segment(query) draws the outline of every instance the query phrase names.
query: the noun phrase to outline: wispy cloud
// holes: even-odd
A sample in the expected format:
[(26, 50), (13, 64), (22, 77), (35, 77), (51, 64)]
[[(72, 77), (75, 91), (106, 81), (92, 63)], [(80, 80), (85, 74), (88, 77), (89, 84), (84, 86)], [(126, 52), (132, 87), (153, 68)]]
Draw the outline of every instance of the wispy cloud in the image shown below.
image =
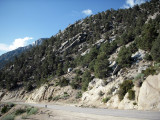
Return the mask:
[(27, 41), (33, 39), (32, 37), (27, 37), (23, 38), (19, 38), (14, 40), (12, 44), (8, 45), (6, 44), (0, 43), (0, 51), (10, 51), (16, 49), (16, 48), (25, 46), (27, 43)]
[(133, 6), (138, 4), (139, 5), (147, 1), (145, 0), (126, 0), (126, 2), (123, 6), (123, 8), (128, 8), (133, 7)]
[(87, 10), (83, 10), (82, 13), (86, 15), (89, 15), (93, 14), (92, 10), (88, 9)]

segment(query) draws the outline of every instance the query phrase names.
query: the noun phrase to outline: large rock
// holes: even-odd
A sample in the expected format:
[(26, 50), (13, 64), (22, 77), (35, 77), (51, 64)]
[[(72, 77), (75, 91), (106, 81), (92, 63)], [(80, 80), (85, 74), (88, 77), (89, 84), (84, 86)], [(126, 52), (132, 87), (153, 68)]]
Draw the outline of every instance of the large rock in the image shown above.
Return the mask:
[(144, 110), (160, 110), (160, 74), (158, 75), (156, 75), (147, 77), (147, 78), (142, 85), (142, 88), (141, 86), (139, 96), (138, 100), (138, 104), (139, 108), (137, 109)]
[(83, 104), (92, 105), (99, 105), (100, 104), (99, 100), (102, 101), (100, 100), (101, 96), (99, 95), (100, 91), (104, 93), (105, 93), (106, 89), (105, 89), (103, 80), (101, 79), (96, 78), (94, 79), (90, 82), (88, 87), (88, 91), (84, 92), (82, 96), (82, 102)]
[(136, 53), (132, 54), (132, 58), (136, 60), (142, 60), (145, 56), (146, 52), (143, 50), (139, 49)]
[(116, 95), (112, 97), (111, 98), (107, 103), (106, 105), (107, 107), (108, 108), (117, 109), (120, 102), (119, 97), (118, 99), (118, 95)]
[(45, 85), (43, 86), (42, 86), (38, 89), (37, 89), (28, 97), (27, 102), (39, 102), (43, 100), (44, 100), (45, 93), (48, 88), (48, 87), (49, 86)]
[[(106, 85), (104, 84), (104, 80), (96, 78), (95, 78), (90, 82), (88, 87), (88, 91), (84, 92), (82, 96), (81, 103), (84, 105), (94, 106), (99, 107), (116, 108), (118, 108), (118, 105), (120, 101), (119, 101), (118, 97), (115, 93), (117, 92), (117, 87), (118, 89), (119, 83), (120, 83), (124, 80), (122, 79), (124, 78), (120, 77), (119, 78), (115, 80), (110, 82)], [(102, 102), (104, 98), (106, 98), (107, 97), (111, 97), (111, 98), (106, 104)]]

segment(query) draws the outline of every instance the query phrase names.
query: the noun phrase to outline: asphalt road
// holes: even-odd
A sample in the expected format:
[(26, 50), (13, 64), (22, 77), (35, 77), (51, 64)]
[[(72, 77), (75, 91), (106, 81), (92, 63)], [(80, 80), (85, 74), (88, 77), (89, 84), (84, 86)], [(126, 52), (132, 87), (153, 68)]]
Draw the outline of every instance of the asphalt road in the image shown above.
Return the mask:
[[(80, 113), (91, 114), (105, 116), (111, 116), (115, 117), (132, 118), (141, 119), (152, 120), (160, 120), (160, 111), (146, 111), (130, 110), (124, 110), (112, 109), (108, 109), (92, 108), (85, 108), (70, 106), (55, 105), (51, 104), (47, 104), (47, 108), (53, 109), (54, 110), (58, 110), (72, 112)], [(34, 106), (39, 107), (45, 107), (46, 104), (41, 104), (25, 103), (19, 103), (17, 104), (22, 104)]]

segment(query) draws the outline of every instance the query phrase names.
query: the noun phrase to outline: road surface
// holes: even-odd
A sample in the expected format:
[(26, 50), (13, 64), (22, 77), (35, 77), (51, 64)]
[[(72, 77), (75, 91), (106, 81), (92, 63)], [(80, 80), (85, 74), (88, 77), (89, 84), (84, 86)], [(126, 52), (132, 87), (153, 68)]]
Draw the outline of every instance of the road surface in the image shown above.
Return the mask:
[(99, 115), (104, 117), (105, 116), (109, 116), (125, 118), (133, 118), (137, 119), (152, 120), (160, 120), (160, 111), (146, 111), (130, 110), (123, 110), (113, 109), (109, 109), (93, 108), (84, 108), (72, 106), (63, 105), (65, 106), (59, 105), (47, 104), (41, 104), (39, 103), (40, 104), (35, 103), (37, 104), (29, 103), (19, 103), (17, 104), (22, 104), (29, 105), (37, 107), (46, 107), (46, 106), (47, 105), (47, 109), (48, 108), (53, 110), (57, 110), (71, 112), (77, 113), (90, 114)]

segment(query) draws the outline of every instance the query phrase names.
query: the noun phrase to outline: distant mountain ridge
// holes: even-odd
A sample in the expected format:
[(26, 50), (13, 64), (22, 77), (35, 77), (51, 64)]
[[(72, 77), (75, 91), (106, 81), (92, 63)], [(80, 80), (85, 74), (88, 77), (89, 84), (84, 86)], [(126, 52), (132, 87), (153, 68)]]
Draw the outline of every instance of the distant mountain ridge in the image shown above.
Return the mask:
[(17, 49), (10, 51), (1, 55), (0, 58), (0, 69), (4, 67), (7, 63), (13, 60), (14, 60), (15, 57), (20, 55), (22, 53), (30, 49), (35, 46), (41, 45), (44, 40), (49, 39), (47, 38), (41, 38), (37, 40), (32, 44), (30, 44), (26, 46), (17, 48)]

